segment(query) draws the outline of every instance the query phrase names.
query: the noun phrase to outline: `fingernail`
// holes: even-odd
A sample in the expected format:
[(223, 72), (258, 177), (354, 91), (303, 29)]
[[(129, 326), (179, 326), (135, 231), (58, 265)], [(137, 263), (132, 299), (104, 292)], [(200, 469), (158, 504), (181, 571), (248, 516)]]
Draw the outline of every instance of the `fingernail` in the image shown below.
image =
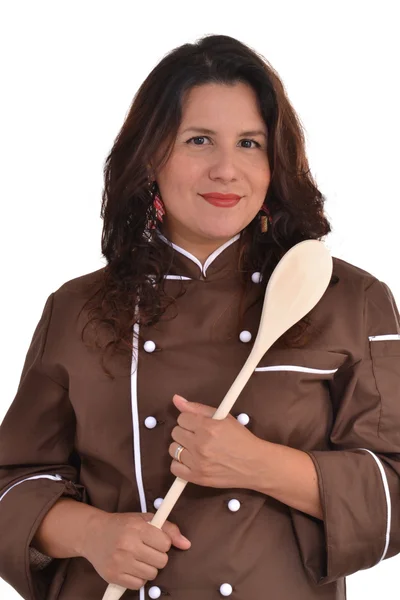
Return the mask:
[(182, 535), (181, 536), (182, 540), (186, 542), (191, 543), (189, 539)]

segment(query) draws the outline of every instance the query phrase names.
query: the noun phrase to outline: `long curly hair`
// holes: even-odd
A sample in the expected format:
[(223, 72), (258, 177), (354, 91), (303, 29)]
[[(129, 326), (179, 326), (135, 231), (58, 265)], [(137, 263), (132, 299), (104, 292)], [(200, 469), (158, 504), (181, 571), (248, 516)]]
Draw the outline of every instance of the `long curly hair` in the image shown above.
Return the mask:
[[(241, 275), (243, 299), (252, 272), (260, 271), (265, 285), (281, 257), (294, 245), (306, 239), (321, 239), (332, 230), (323, 210), (325, 198), (318, 189), (309, 169), (305, 148), (305, 138), (300, 120), (290, 103), (283, 84), (277, 73), (264, 57), (237, 39), (224, 35), (207, 35), (192, 43), (183, 44), (169, 52), (153, 69), (137, 91), (121, 129), (105, 162), (101, 214), (103, 221), (101, 248), (107, 264), (101, 272), (101, 277), (84, 306), (88, 311), (88, 321), (82, 332), (83, 342), (86, 326), (107, 328), (110, 334), (103, 347), (95, 340), (96, 348), (102, 348), (102, 366), (108, 376), (113, 377), (103, 363), (106, 352), (133, 352), (133, 327), (135, 323), (150, 325), (157, 323), (174, 300), (164, 291), (164, 275), (168, 272), (173, 253), (159, 237), (148, 231), (148, 222), (155, 220), (153, 197), (149, 184), (149, 165), (159, 166), (165, 164), (172, 150), (181, 120), (184, 95), (193, 87), (209, 83), (232, 85), (239, 82), (247, 83), (255, 90), (260, 111), (269, 132), (267, 148), (271, 177), (265, 200), (273, 220), (266, 233), (260, 233), (259, 214), (241, 231), (238, 269)], [(283, 337), (293, 345), (304, 343), (304, 332), (311, 324), (307, 315)], [(238, 332), (242, 316), (238, 314)], [(337, 281), (333, 275), (331, 285)]]

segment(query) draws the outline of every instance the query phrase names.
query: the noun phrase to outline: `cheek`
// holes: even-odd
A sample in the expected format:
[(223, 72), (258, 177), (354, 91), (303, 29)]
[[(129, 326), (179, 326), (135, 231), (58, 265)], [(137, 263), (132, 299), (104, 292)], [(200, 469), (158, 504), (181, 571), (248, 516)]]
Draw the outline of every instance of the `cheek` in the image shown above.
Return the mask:
[(264, 191), (266, 191), (270, 183), (271, 175), (270, 170), (268, 165), (264, 165), (262, 170), (259, 170), (256, 176), (256, 185), (261, 194), (264, 194)]
[(251, 195), (248, 199), (247, 197), (247, 201), (244, 205), (244, 209), (248, 216), (252, 218), (259, 212), (264, 201), (268, 190), (269, 182), (264, 179), (259, 179), (255, 182), (253, 180), (252, 187), (252, 191)]
[(254, 210), (259, 210), (261, 206), (265, 199), (270, 183), (270, 176), (269, 172), (258, 178), (253, 189), (254, 191), (254, 195), (257, 199), (255, 203), (257, 205)]
[(160, 174), (158, 178), (161, 192), (166, 201), (171, 203), (181, 204), (181, 200), (182, 196), (188, 197), (188, 195), (195, 194), (201, 191), (198, 183), (200, 179), (202, 171), (199, 161), (190, 161), (178, 155), (169, 162)]
[(271, 174), (268, 157), (265, 155), (261, 155), (252, 165), (252, 172), (251, 176), (253, 181), (254, 189), (262, 190), (267, 188), (270, 182)]

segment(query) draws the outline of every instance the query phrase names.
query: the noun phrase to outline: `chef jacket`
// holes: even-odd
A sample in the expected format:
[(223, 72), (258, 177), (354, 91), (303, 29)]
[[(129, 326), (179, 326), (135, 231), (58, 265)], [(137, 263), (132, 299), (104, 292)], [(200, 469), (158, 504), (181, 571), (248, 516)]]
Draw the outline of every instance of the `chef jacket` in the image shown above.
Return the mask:
[[(342, 600), (346, 598), (345, 577), (396, 555), (400, 550), (400, 322), (398, 309), (389, 287), (370, 273), (333, 256), (333, 272), (338, 278), (308, 315), (311, 323), (304, 346), (286, 347), (277, 340), (264, 355), (230, 412), (257, 437), (307, 452), (316, 468), (323, 515), (323, 521), (259, 492), (246, 489), (220, 489), (188, 484), (169, 517), (192, 542), (190, 550), (170, 549), (168, 565), (140, 590), (126, 590), (125, 599), (168, 597), (174, 600), (215, 600), (229, 596), (234, 600)], [(100, 281), (104, 268), (68, 281), (48, 297), (27, 353), (17, 392), (2, 423), (0, 433), (0, 575), (26, 600), (101, 600), (108, 584), (85, 558), (50, 559), (33, 548), (30, 543), (44, 517), (62, 495), (109, 512), (155, 512), (174, 480), (168, 451), (179, 412), (171, 402), (174, 394), (217, 408), (246, 361), (258, 330), (266, 285), (259, 273), (253, 273), (245, 296), (243, 318), (238, 332), (237, 321), (241, 287), (238, 269), (239, 233), (211, 254), (204, 265), (187, 251), (173, 244), (173, 257), (165, 282), (166, 293), (178, 299), (156, 325), (133, 326), (133, 355), (112, 357), (113, 380), (103, 372), (98, 351), (81, 340), (88, 286)], [(163, 243), (172, 245), (161, 233)]]

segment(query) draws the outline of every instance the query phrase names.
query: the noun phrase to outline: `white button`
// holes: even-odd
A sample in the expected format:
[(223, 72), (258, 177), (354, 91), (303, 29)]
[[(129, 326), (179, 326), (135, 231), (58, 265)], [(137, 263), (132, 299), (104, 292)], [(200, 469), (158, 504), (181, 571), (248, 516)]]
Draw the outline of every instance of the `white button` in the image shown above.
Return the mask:
[(229, 511), (236, 512), (240, 509), (241, 505), (240, 501), (236, 499), (231, 499), (228, 504)]
[(144, 422), (145, 426), (149, 429), (151, 429), (155, 428), (157, 424), (157, 420), (152, 416), (150, 416), (146, 418)]
[(157, 511), (159, 509), (163, 501), (163, 498), (157, 498), (153, 503), (153, 504)]
[(229, 596), (231, 595), (233, 590), (232, 586), (228, 583), (225, 583), (220, 586), (220, 592), (222, 596)]
[(247, 413), (242, 413), (237, 416), (237, 420), (243, 425), (247, 425), (249, 423), (250, 419), (249, 415), (245, 414)]
[(260, 272), (254, 272), (252, 275), (252, 281), (255, 283), (260, 283), (262, 277)]
[(155, 350), (156, 346), (155, 342), (150, 340), (144, 343), (144, 350), (149, 353), (153, 352)]
[(252, 336), (250, 332), (245, 330), (246, 331), (242, 331), (239, 336), (241, 341), (246, 343), (250, 341), (252, 338)]
[(149, 597), (152, 599), (156, 599), (160, 598), (161, 594), (161, 589), (157, 586), (152, 586), (148, 591)]

